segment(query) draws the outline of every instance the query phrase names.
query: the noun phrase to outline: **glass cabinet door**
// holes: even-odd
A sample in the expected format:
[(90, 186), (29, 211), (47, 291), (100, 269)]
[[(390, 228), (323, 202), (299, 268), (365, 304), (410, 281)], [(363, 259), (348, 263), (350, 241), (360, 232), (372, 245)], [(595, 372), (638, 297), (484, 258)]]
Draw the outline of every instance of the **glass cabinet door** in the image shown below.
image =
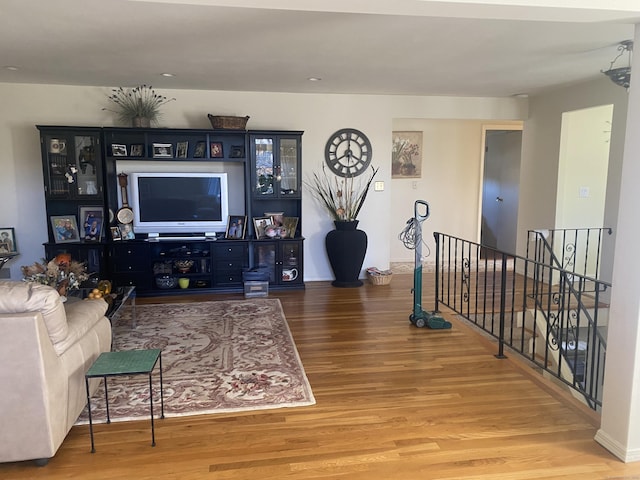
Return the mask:
[(258, 242), (255, 248), (256, 262), (256, 266), (262, 269), (266, 269), (269, 274), (269, 282), (272, 283), (276, 282), (277, 278), (276, 273), (277, 260), (276, 255), (276, 244), (273, 242)]
[(84, 135), (82, 136), (74, 136), (74, 159), (76, 174), (76, 191), (78, 196), (85, 197), (100, 196), (101, 177), (100, 176), (99, 147), (97, 137), (90, 135)]
[(282, 284), (293, 283), (297, 284), (302, 283), (302, 272), (301, 268), (302, 262), (300, 247), (301, 249), (301, 242), (295, 241), (289, 241), (280, 243), (280, 252), (282, 268), (280, 274)]
[(254, 188), (254, 195), (257, 197), (267, 197), (274, 196), (274, 172), (275, 168), (274, 147), (274, 142), (273, 138), (254, 138), (255, 155)]
[(45, 179), (47, 186), (47, 193), (48, 197), (69, 198), (77, 198), (98, 197), (102, 196), (101, 187), (101, 180), (99, 142), (97, 135), (83, 135), (55, 134), (44, 135), (43, 144), (46, 161), (46, 172)]
[(280, 177), (280, 186), (279, 193), (283, 196), (292, 196), (299, 195), (299, 191), (300, 185), (298, 167), (298, 141), (294, 138), (282, 138), (280, 141), (280, 163), (277, 178)]

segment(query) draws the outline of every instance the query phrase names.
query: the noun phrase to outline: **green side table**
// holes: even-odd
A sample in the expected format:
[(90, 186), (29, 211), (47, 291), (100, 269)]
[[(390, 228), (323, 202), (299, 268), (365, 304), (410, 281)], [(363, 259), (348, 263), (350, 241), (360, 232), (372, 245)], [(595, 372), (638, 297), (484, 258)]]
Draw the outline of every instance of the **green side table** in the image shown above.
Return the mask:
[(89, 369), (85, 375), (85, 380), (91, 442), (91, 453), (95, 453), (89, 385), (89, 379), (99, 377), (104, 378), (107, 423), (110, 423), (107, 382), (107, 377), (113, 377), (126, 375), (147, 374), (149, 378), (152, 446), (155, 446), (155, 435), (154, 426), (153, 403), (152, 372), (158, 363), (159, 367), (161, 410), (161, 418), (164, 418), (164, 407), (161, 350), (157, 349), (149, 349), (145, 350), (134, 350), (105, 352), (100, 355)]

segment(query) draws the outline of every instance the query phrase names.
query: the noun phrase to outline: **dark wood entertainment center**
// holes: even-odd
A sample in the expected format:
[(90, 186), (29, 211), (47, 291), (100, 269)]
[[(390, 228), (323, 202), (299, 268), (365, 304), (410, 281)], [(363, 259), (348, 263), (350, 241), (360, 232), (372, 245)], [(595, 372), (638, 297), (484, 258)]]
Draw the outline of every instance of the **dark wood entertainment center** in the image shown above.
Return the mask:
[[(39, 125), (41, 147), (49, 241), (44, 244), (46, 257), (50, 259), (60, 253), (70, 253), (74, 260), (84, 261), (94, 278), (109, 279), (117, 286), (135, 285), (140, 296), (201, 292), (243, 292), (243, 271), (258, 268), (262, 274), (268, 275), (270, 289), (304, 289), (301, 190), (301, 131), (181, 129), (50, 126)], [(149, 239), (146, 234), (136, 233), (134, 239), (113, 240), (109, 227), (117, 225), (114, 215), (120, 207), (118, 176), (124, 170), (143, 170), (148, 167), (158, 169), (232, 172), (229, 188), (235, 196), (235, 203), (230, 206), (229, 215), (246, 216), (246, 232), (243, 239), (225, 239), (224, 232), (217, 232), (215, 239), (202, 239), (203, 232), (191, 232), (178, 238)], [(256, 238), (253, 220), (271, 212), (282, 212), (284, 216), (298, 218), (296, 231), (285, 238)], [(102, 216), (102, 233), (96, 240), (85, 234), (83, 212)], [(163, 284), (159, 276), (189, 278), (189, 286), (185, 288)], [(63, 223), (67, 217), (75, 217), (78, 231), (65, 230)], [(179, 271), (180, 260), (191, 260), (189, 271)], [(171, 145), (158, 156), (156, 145)]]

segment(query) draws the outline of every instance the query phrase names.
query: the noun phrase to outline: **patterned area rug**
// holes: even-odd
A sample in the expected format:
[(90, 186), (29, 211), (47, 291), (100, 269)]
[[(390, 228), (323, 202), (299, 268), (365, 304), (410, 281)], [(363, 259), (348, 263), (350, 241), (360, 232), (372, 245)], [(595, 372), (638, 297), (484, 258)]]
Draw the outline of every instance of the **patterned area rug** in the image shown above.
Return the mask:
[[(313, 405), (315, 401), (278, 299), (252, 299), (241, 301), (224, 301), (193, 303), (144, 305), (136, 307), (137, 328), (132, 329), (131, 309), (127, 308), (113, 324), (114, 350), (157, 348), (162, 350), (165, 413), (167, 417)], [(108, 378), (109, 408), (112, 421), (120, 421), (149, 418), (149, 382), (147, 374), (127, 377)], [(98, 424), (106, 421), (103, 381), (91, 400), (93, 421)], [(156, 369), (153, 374), (154, 396), (154, 414), (160, 414), (159, 377)], [(86, 408), (76, 424), (89, 423)]]

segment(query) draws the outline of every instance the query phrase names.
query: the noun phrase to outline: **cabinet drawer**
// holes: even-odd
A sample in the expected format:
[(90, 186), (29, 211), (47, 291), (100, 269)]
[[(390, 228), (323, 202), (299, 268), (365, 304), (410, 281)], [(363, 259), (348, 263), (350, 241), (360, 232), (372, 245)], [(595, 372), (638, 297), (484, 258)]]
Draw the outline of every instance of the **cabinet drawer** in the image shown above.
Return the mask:
[(148, 268), (148, 249), (140, 245), (120, 245), (111, 247), (111, 265), (114, 272), (127, 272), (147, 270)]
[(230, 245), (215, 245), (215, 253), (216, 259), (221, 260), (230, 258), (234, 258), (245, 257), (247, 254), (247, 250), (246, 245), (242, 244), (233, 245), (229, 244)]
[(247, 267), (247, 263), (246, 258), (228, 258), (218, 259), (215, 264), (216, 272), (224, 270), (236, 270), (240, 271), (244, 268)]
[(216, 285), (242, 285), (242, 271), (221, 271), (216, 273), (214, 279)]
[(135, 274), (135, 273), (130, 275), (120, 274), (114, 274), (112, 279), (115, 286), (119, 287), (128, 286), (136, 286), (137, 290), (141, 292), (149, 290), (151, 287), (151, 282), (150, 278), (148, 274), (141, 273)]

